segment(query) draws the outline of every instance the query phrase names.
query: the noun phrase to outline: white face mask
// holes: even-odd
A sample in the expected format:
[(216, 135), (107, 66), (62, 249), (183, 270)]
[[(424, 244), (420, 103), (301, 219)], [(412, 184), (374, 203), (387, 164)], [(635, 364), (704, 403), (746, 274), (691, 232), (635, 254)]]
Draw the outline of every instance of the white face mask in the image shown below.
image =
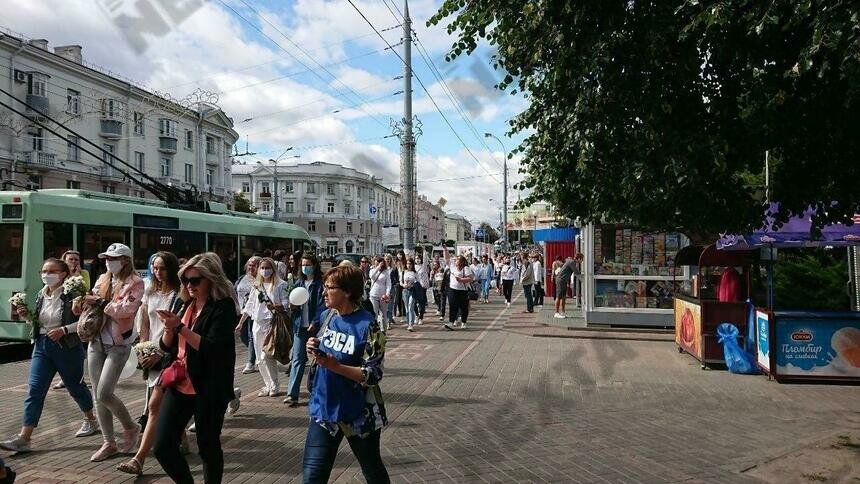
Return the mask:
[(42, 273), (41, 276), (42, 282), (49, 287), (54, 287), (59, 281), (59, 275), (51, 273)]
[(113, 274), (118, 274), (122, 269), (122, 261), (118, 260), (113, 260), (115, 261), (107, 261), (106, 264), (108, 271), (112, 273)]
[(263, 278), (267, 279), (271, 277), (273, 274), (273, 270), (271, 269), (261, 269), (260, 272), (263, 277)]

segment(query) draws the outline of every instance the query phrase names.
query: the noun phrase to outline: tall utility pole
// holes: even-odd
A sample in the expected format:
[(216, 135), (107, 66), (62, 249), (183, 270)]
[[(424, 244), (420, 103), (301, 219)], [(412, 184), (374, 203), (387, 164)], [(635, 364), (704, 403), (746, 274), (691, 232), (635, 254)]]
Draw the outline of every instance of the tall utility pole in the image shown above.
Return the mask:
[(404, 249), (408, 251), (414, 250), (415, 221), (416, 212), (415, 207), (416, 176), (415, 161), (415, 140), (413, 135), (412, 106), (412, 78), (411, 55), (411, 20), (408, 5), (408, 0), (404, 0), (404, 107), (403, 130), (401, 138), (401, 195), (403, 202), (402, 206), (404, 215), (403, 220)]
[(507, 162), (508, 156), (503, 142), (496, 135), (489, 133), (485, 133), (485, 137), (494, 139), (500, 143), (503, 153), (503, 203), (502, 212), (503, 216), (502, 225), (502, 230), (500, 236), (502, 243), (501, 245), (503, 250), (507, 248), (508, 244), (507, 227), (507, 211), (508, 203), (507, 199), (508, 191), (508, 173)]

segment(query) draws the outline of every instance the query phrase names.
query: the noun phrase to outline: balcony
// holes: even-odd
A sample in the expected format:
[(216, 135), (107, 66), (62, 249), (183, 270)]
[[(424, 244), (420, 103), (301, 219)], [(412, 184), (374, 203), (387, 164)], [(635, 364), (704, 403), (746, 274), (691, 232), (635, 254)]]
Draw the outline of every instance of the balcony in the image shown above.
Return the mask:
[(19, 153), (19, 161), (23, 163), (37, 165), (47, 167), (55, 167), (55, 159), (56, 155), (53, 153), (41, 151), (30, 151), (28, 152)]
[(216, 166), (221, 164), (221, 157), (219, 154), (215, 153), (209, 153), (207, 152), (205, 159), (206, 164), (211, 165), (216, 165)]
[(215, 196), (224, 196), (226, 190), (222, 187), (216, 187), (210, 186), (209, 189), (210, 193)]
[(159, 176), (155, 178), (159, 182), (167, 185), (176, 186), (180, 186), (182, 182), (181, 181), (180, 179), (169, 176)]
[(106, 181), (121, 181), (124, 177), (122, 173), (109, 166), (101, 166), (99, 173), (100, 178)]
[(122, 137), (123, 127), (123, 121), (116, 119), (100, 119), (100, 130), (99, 135), (105, 138), (112, 139), (118, 139)]
[(43, 113), (47, 114), (49, 110), (50, 105), (48, 97), (40, 95), (34, 94), (27, 94), (26, 98), (26, 102), (28, 105), (27, 112), (32, 115), (38, 115), (37, 111)]
[(159, 138), (159, 151), (163, 153), (170, 154), (175, 154), (177, 150), (177, 138), (173, 137), (161, 135)]

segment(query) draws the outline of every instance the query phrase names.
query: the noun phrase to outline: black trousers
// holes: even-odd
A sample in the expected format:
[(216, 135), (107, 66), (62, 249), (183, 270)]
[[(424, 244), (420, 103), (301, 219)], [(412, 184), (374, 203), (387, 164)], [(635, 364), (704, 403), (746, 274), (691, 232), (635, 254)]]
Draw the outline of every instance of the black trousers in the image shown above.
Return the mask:
[(467, 322), (469, 311), (469, 305), (468, 292), (465, 290), (459, 290), (451, 288), (448, 289), (449, 309), (449, 322), (454, 323), (460, 314), (463, 325)]
[(514, 281), (512, 280), (502, 280), (503, 294), (506, 300), (506, 302), (511, 303), (512, 292)]
[(203, 462), (204, 482), (211, 484), (221, 483), (223, 474), (224, 462), (220, 439), (227, 403), (220, 404), (202, 399), (193, 395), (185, 395), (171, 388), (166, 391), (159, 414), (156, 439), (154, 446), (154, 455), (168, 476), (175, 482), (184, 484), (194, 482), (190, 469), (180, 450), (181, 436), (192, 415), (195, 419), (197, 443), (200, 457)]

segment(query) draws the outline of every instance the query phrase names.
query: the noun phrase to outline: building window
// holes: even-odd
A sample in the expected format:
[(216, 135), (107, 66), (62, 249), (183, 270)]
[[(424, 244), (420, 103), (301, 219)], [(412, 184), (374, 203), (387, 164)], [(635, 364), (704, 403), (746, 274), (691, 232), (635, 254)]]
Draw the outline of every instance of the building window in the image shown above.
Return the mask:
[(115, 150), (114, 146), (110, 144), (103, 144), (102, 149), (103, 147), (103, 161), (109, 163), (113, 163), (113, 159), (112, 155), (114, 154)]
[(364, 234), (364, 225), (365, 224), (361, 223), (359, 225), (359, 232), (360, 234)]
[(344, 212), (346, 215), (350, 215), (351, 213), (351, 205), (350, 203), (346, 203), (344, 206)]
[(139, 198), (145, 198), (145, 192), (142, 190), (135, 190), (134, 193), (135, 196)]
[(315, 194), (316, 192), (316, 190), (315, 183), (307, 183), (306, 193), (311, 194)]
[(329, 232), (331, 233), (335, 233), (336, 231), (336, 222), (332, 221), (330, 221), (329, 224)]
[(185, 149), (189, 150), (193, 150), (193, 140), (194, 136), (193, 131), (189, 130), (185, 130)]
[(290, 213), (294, 212), (294, 202), (290, 201), (286, 201), (288, 202), (285, 202), (285, 212)]
[(294, 189), (293, 182), (287, 181), (285, 183), (284, 181), (285, 188), (285, 192), (288, 193), (294, 193)]
[(66, 188), (69, 189), (80, 189), (80, 182), (78, 181), (71, 180), (67, 180), (66, 184)]
[(353, 226), (352, 222), (347, 222), (346, 225), (346, 232), (351, 234), (352, 232), (353, 234)]
[(206, 153), (209, 154), (215, 154), (215, 138), (211, 136), (206, 136)]
[(176, 138), (176, 128), (177, 126), (176, 121), (168, 119), (159, 119), (159, 132), (160, 136)]
[(351, 195), (351, 185), (345, 185), (344, 188), (344, 195), (349, 196)]
[(42, 151), (44, 145), (43, 130), (40, 128), (35, 128), (28, 131), (32, 141), (31, 145), (33, 151)]
[(115, 194), (116, 192), (116, 190), (114, 186), (104, 185), (103, 188), (103, 192), (106, 193), (111, 194)]
[(142, 152), (136, 152), (138, 151), (134, 152), (134, 158), (135, 166), (140, 172), (144, 172), (145, 170), (145, 160), (144, 153)]
[(328, 184), (327, 185), (327, 195), (335, 195), (335, 185), (330, 183)]
[(214, 182), (214, 169), (208, 168), (206, 168), (205, 182), (207, 186), (212, 186)]
[(249, 193), (250, 191), (250, 182), (242, 182), (241, 187), (241, 191), (244, 193)]
[(80, 92), (71, 89), (67, 89), (67, 107), (66, 112), (70, 114), (76, 115), (80, 114)]
[(271, 203), (269, 202), (262, 202), (262, 212), (267, 212), (271, 211)]
[(70, 161), (79, 161), (80, 158), (79, 153), (79, 138), (76, 136), (68, 135), (67, 154), (67, 159)]
[(316, 232), (316, 222), (314, 221), (309, 221), (307, 225), (307, 230), (310, 232)]
[(188, 183), (192, 183), (193, 179), (193, 165), (191, 164), (186, 163), (184, 172), (185, 178), (185, 182)]
[(327, 205), (327, 213), (334, 213), (335, 211), (335, 205), (333, 202), (329, 202)]
[(260, 186), (261, 188), (261, 192), (263, 193), (270, 194), (265, 196), (271, 196), (270, 193), (270, 183), (268, 182), (261, 182)]
[(160, 172), (162, 177), (171, 177), (171, 159), (165, 157), (161, 159), (160, 166), (161, 170)]
[(35, 72), (30, 74), (29, 79), (28, 90), (28, 94), (38, 96), (47, 97), (47, 88), (48, 76), (44, 74)]
[(123, 120), (125, 113), (124, 104), (118, 100), (114, 99), (101, 99), (101, 114), (106, 118), (119, 120)]
[(314, 213), (316, 212), (315, 207), (315, 202), (309, 202), (311, 201), (307, 202), (307, 212), (310, 213)]
[(134, 122), (134, 134), (140, 136), (144, 136), (145, 131), (144, 128), (145, 119), (143, 113), (134, 112), (133, 116)]

